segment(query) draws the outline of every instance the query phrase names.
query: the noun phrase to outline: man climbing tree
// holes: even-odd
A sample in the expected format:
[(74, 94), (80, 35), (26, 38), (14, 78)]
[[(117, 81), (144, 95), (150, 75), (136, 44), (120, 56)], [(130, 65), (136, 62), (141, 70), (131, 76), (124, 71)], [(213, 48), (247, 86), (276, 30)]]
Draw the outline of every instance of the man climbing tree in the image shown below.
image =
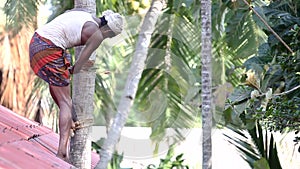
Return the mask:
[[(119, 14), (109, 10), (103, 12), (103, 16), (98, 18), (85, 11), (73, 9), (60, 15), (56, 18), (42, 27), (36, 30), (29, 45), (30, 60), (30, 64), (35, 74), (49, 84), (50, 93), (53, 99), (59, 108), (59, 124), (60, 136), (57, 156), (69, 162), (68, 144), (71, 131), (76, 128), (75, 123), (72, 119), (71, 109), (72, 105), (72, 100), (70, 94), (70, 74), (76, 73), (80, 72), (81, 68), (88, 60), (91, 54), (97, 49), (104, 39), (113, 37), (121, 33), (123, 29), (123, 17)], [(71, 56), (68, 51), (69, 48), (84, 45), (79, 57), (72, 67), (71, 63)]]

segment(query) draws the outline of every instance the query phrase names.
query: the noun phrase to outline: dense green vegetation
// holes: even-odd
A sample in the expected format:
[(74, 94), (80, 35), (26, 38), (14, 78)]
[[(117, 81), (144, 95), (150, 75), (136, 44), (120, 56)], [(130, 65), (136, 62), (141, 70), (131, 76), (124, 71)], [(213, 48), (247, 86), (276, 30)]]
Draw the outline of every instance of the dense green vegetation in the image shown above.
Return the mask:
[[(236, 86), (234, 91), (227, 100), (224, 113), (225, 124), (233, 131), (244, 138), (233, 137), (228, 136), (230, 140), (239, 150), (249, 164), (254, 168), (282, 168), (278, 158), (276, 145), (272, 134), (267, 132), (294, 132), (297, 134), (299, 130), (299, 93), (299, 42), (299, 11), (300, 3), (297, 1), (272, 1), (271, 3), (259, 6), (255, 6), (254, 9), (278, 35), (278, 36), (269, 28), (253, 13), (253, 18), (259, 27), (267, 37), (267, 40), (260, 44), (257, 51), (254, 56), (250, 57), (244, 61), (243, 66), (245, 73), (240, 80), (240, 84)], [(295, 134), (295, 142), (299, 142), (299, 137)], [(245, 131), (251, 135), (245, 136)]]
[(299, 131), (299, 117), (300, 113), (299, 104), (299, 93), (300, 95), (299, 84), (299, 46), (300, 24), (298, 7), (300, 7), (300, 3), (295, 1), (294, 3), (289, 2), (275, 1), (268, 5), (254, 8), (270, 25), (273, 29), (292, 50), (293, 53), (276, 38), (274, 34), (262, 24), (258, 24), (267, 36), (267, 41), (259, 46), (258, 51), (255, 55), (246, 60), (243, 65), (245, 68), (245, 75), (241, 80), (241, 85), (237, 86), (235, 90), (228, 99), (228, 103), (225, 112), (227, 122), (246, 128), (252, 127), (256, 120), (257, 120), (270, 131)]

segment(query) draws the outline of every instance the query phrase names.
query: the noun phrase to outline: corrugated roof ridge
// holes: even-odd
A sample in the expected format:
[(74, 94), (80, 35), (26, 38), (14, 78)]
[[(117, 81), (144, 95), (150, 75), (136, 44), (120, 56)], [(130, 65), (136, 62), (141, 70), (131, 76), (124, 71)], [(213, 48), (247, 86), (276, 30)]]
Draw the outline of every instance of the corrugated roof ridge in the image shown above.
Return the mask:
[(5, 142), (1, 144), (0, 142), (0, 147), (10, 144), (16, 142), (18, 142), (26, 140), (27, 139), (22, 138), (20, 139), (13, 140), (6, 142)]
[(56, 150), (51, 149), (49, 145), (48, 147), (48, 145), (41, 142), (41, 141), (37, 138), (32, 139), (41, 146), (43, 147), (54, 154), (56, 154)]
[[(1, 122), (0, 123), (0, 133), (4, 135), (8, 132), (13, 132), (21, 136), (21, 138), (15, 140), (11, 140), (7, 142), (1, 143), (0, 142), (0, 146), (1, 146), (15, 142), (27, 140), (30, 141), (30, 139), (34, 139), (34, 138), (42, 136), (48, 134), (53, 132), (50, 129), (49, 132), (43, 133), (34, 133), (30, 135), (26, 134), (19, 129), (26, 128), (36, 128), (42, 126), (40, 123), (37, 123), (37, 125), (30, 124), (28, 125), (10, 126)], [(1, 126), (3, 127), (5, 128), (1, 128)]]
[[(33, 139), (36, 140), (35, 138), (45, 135), (52, 133), (50, 131), (49, 133), (41, 134), (34, 134), (31, 136), (28, 137), (30, 138), (23, 138), (23, 137), (19, 139), (13, 140), (8, 141), (3, 143), (0, 143), (0, 147), (3, 146), (7, 145), (8, 144), (15, 143), (13, 142), (25, 141), (29, 141)], [(46, 148), (44, 145), (37, 141), (40, 145)], [(26, 136), (28, 135), (23, 134)], [(51, 152), (53, 152), (52, 150)]]

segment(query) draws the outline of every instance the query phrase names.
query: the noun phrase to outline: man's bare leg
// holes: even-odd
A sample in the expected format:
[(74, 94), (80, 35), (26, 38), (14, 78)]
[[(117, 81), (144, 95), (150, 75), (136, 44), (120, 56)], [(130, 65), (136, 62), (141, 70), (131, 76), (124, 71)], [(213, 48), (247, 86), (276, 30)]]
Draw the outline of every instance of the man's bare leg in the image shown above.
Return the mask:
[(54, 100), (58, 106), (59, 108), (59, 135), (60, 133), (59, 141), (59, 145), (57, 155), (60, 158), (66, 161), (69, 161), (69, 154), (68, 150), (71, 127), (72, 128), (74, 127), (74, 123), (72, 119), (72, 113), (71, 115), (72, 107), (72, 102), (70, 94), (70, 86), (61, 87), (57, 86), (53, 86), (51, 85), (49, 86), (51, 95)]

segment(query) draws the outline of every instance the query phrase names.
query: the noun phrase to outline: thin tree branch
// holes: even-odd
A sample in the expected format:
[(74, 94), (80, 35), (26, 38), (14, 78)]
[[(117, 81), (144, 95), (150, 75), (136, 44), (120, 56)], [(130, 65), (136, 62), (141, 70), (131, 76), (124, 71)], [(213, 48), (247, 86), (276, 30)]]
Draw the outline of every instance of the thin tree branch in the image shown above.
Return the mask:
[[(297, 86), (287, 91), (281, 93), (273, 94), (272, 97), (285, 95), (290, 93), (300, 88), (300, 85)], [(246, 101), (252, 97), (249, 97), (251, 96), (247, 97), (241, 100), (237, 101), (236, 101), (230, 104), (231, 106), (238, 105)], [(256, 98), (258, 98), (262, 97), (266, 95), (266, 93), (262, 93), (262, 94), (256, 96)]]
[(281, 93), (275, 94), (272, 95), (274, 96), (279, 96), (288, 94), (300, 88), (300, 85), (297, 86), (287, 91)]

